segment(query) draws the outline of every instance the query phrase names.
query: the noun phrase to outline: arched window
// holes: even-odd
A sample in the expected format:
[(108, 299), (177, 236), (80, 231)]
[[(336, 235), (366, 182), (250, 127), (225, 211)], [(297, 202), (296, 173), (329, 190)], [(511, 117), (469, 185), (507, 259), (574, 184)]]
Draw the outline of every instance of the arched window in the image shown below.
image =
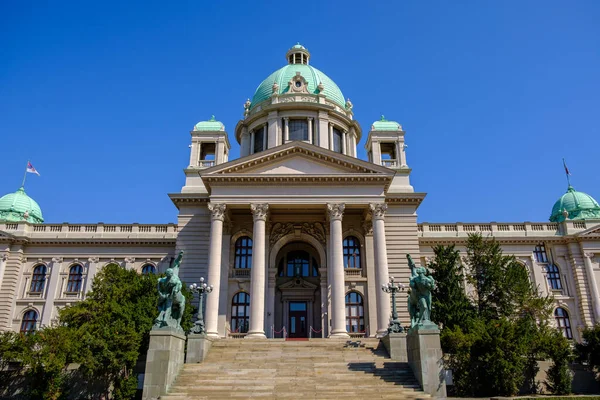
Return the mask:
[(36, 330), (36, 326), (38, 317), (38, 315), (37, 311), (33, 310), (28, 310), (23, 316), (22, 324), (21, 325), (20, 332), (26, 334), (30, 333)]
[(557, 307), (554, 314), (557, 325), (558, 328), (567, 339), (573, 339), (569, 316), (566, 310), (561, 307)]
[(250, 299), (250, 295), (245, 292), (240, 292), (234, 295), (232, 302), (231, 319), (231, 331), (238, 333), (247, 333), (249, 328), (249, 319)]
[(278, 276), (283, 277), (318, 277), (318, 265), (314, 257), (310, 257), (310, 253), (300, 250), (298, 251), (289, 251), (280, 261), (278, 268)]
[(354, 333), (365, 332), (364, 313), (363, 297), (357, 292), (349, 292), (346, 296), (345, 300), (346, 306), (346, 330), (350, 333)]
[(348, 236), (343, 241), (343, 248), (344, 268), (361, 268), (360, 243), (357, 238), (353, 236)]
[(560, 276), (560, 272), (557, 266), (553, 264), (548, 264), (546, 267), (547, 280), (548, 280), (549, 285), (552, 290), (558, 290), (562, 289), (562, 286)]
[(142, 274), (145, 275), (152, 274), (156, 274), (156, 268), (154, 265), (150, 264), (147, 264), (142, 267)]
[(253, 243), (251, 238), (247, 236), (244, 236), (237, 239), (235, 243), (235, 249), (234, 268), (238, 269), (251, 268), (252, 264), (252, 247)]
[(66, 292), (71, 293), (76, 293), (80, 291), (82, 282), (83, 267), (80, 265), (73, 265), (70, 269), (68, 279)]
[(39, 265), (34, 268), (30, 288), (30, 292), (35, 293), (39, 293), (43, 292), (45, 284), (46, 276), (46, 272), (47, 270), (45, 265)]
[(333, 133), (332, 137), (333, 141), (332, 146), (332, 150), (335, 152), (342, 153), (343, 148), (342, 145), (343, 136), (342, 132), (338, 129), (333, 127), (332, 131)]

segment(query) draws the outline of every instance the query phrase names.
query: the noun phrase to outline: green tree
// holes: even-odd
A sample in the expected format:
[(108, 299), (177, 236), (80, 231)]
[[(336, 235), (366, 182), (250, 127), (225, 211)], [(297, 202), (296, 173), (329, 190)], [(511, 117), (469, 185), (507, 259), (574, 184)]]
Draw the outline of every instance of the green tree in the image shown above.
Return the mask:
[(579, 362), (585, 365), (590, 369), (598, 373), (600, 372), (600, 323), (591, 328), (587, 328), (582, 331), (583, 342), (576, 345), (576, 356)]
[(437, 246), (433, 249), (435, 256), (431, 263), (427, 266), (436, 282), (436, 287), (433, 292), (432, 316), (432, 320), (445, 328), (451, 328), (463, 324), (473, 316), (474, 309), (467, 296), (464, 285), (465, 281), (464, 270), (460, 260), (460, 252), (456, 250), (454, 244), (450, 246)]
[[(512, 256), (504, 255), (499, 244), (493, 239), (485, 239), (479, 234), (469, 235), (466, 248), (468, 268), (464, 271), (460, 265), (459, 254), (453, 246), (435, 248), (435, 260), (430, 265), (438, 285), (434, 307), (435, 320), (444, 324), (441, 334), (442, 349), (447, 355), (447, 363), (453, 374), (456, 392), (460, 395), (477, 396), (515, 395), (524, 385), (535, 389), (534, 377), (537, 370), (537, 359), (542, 356), (549, 357), (555, 361), (550, 387), (557, 392), (563, 392), (570, 382), (564, 368), (568, 364), (558, 358), (569, 360), (564, 353), (563, 339), (554, 334), (548, 334), (547, 323), (551, 310), (552, 298), (538, 296), (537, 290), (529, 280), (527, 269)], [(468, 298), (462, 289), (463, 274), (474, 289)], [(538, 343), (542, 342), (551, 347), (552, 351), (544, 351)], [(531, 377), (527, 383), (526, 376)]]

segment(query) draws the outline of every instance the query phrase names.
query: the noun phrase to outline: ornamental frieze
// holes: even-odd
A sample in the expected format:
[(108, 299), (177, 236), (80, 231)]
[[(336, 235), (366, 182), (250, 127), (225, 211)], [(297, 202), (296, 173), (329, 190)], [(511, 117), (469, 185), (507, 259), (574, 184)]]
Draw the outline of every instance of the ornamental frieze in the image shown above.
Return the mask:
[(300, 234), (305, 234), (313, 237), (320, 243), (324, 245), (326, 244), (326, 228), (322, 223), (318, 222), (310, 223), (306, 222), (301, 224), (287, 223), (274, 223), (270, 235), (270, 245), (272, 246), (282, 238), (293, 233)]

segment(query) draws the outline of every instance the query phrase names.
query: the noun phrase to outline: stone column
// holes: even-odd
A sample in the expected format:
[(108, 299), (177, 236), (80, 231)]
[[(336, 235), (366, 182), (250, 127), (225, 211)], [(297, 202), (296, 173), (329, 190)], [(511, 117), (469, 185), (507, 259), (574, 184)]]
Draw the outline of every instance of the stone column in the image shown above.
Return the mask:
[(249, 142), (250, 140), (248, 132), (246, 127), (242, 128), (241, 138), (240, 151), (240, 157), (244, 157), (249, 155), (250, 154), (249, 147), (250, 143)]
[(377, 303), (378, 293), (382, 289), (377, 286), (375, 269), (376, 267), (375, 262), (373, 236), (373, 231), (372, 220), (368, 220), (363, 223), (364, 236), (365, 242), (364, 246), (365, 264), (366, 275), (368, 280), (367, 293), (368, 300), (367, 302), (369, 319), (368, 320), (368, 333), (370, 337), (375, 337), (377, 330)]
[(312, 123), (313, 119), (312, 117), (308, 117), (307, 119), (308, 131), (308, 139), (309, 143), (313, 144), (313, 130)]
[(88, 270), (86, 280), (84, 293), (86, 293), (86, 294), (91, 290), (92, 284), (93, 279), (97, 271), (97, 264), (99, 261), (99, 257), (92, 257), (88, 258)]
[(328, 129), (329, 147), (330, 150), (333, 150), (333, 124), (331, 123), (329, 123)]
[(265, 249), (266, 245), (265, 234), (266, 220), (269, 208), (268, 204), (250, 204), (254, 222), (253, 233), (252, 259), (251, 278), (250, 303), (250, 319), (249, 330), (246, 338), (266, 338), (264, 328), (266, 272), (265, 257)]
[(546, 277), (545, 273), (542, 268), (536, 262), (534, 255), (532, 254), (529, 258), (531, 263), (533, 274), (535, 281), (534, 285), (538, 287), (540, 293), (544, 296), (548, 295), (549, 291), (548, 283)]
[(250, 145), (249, 154), (254, 154), (254, 149), (255, 137), (255, 133), (256, 132), (252, 131), (250, 133)]
[(290, 118), (286, 117), (284, 119), (284, 144), (288, 142), (289, 140), (289, 119)]
[(341, 147), (342, 154), (346, 154), (347, 148), (346, 142), (347, 140), (347, 131), (343, 131), (342, 133), (341, 144), (342, 149)]
[(592, 259), (595, 255), (592, 253), (584, 253), (584, 262), (591, 292), (591, 300), (594, 313), (594, 319), (596, 324), (600, 323), (600, 294), (598, 288), (594, 270), (593, 269)]
[(331, 251), (331, 279), (330, 279), (332, 291), (332, 326), (330, 338), (348, 338), (349, 336), (346, 330), (345, 295), (345, 275), (343, 261), (343, 246), (342, 223), (342, 218), (345, 207), (345, 204), (327, 204), (330, 223)]
[(209, 203), (208, 208), (211, 212), (211, 222), (209, 246), (208, 277), (207, 282), (213, 286), (213, 292), (207, 298), (205, 319), (207, 336), (213, 338), (219, 338), (218, 329), (218, 314), (221, 273), (221, 265), (222, 245), (223, 223), (225, 215), (226, 205), (219, 203)]
[(387, 332), (388, 323), (390, 316), (390, 300), (387, 294), (381, 290), (382, 286), (387, 284), (389, 279), (385, 230), (384, 218), (387, 208), (387, 204), (383, 203), (371, 203), (369, 206), (372, 214), (374, 242), (375, 269), (376, 283), (378, 296), (377, 301), (377, 337), (383, 337)]
[(263, 138), (263, 150), (265, 150), (269, 148), (268, 145), (267, 125), (266, 123), (263, 127), (263, 134), (262, 132)]
[(60, 298), (60, 294), (57, 294), (57, 289), (59, 285), (61, 269), (63, 258), (61, 257), (54, 257), (52, 261), (50, 276), (46, 293), (46, 301), (42, 312), (41, 319), (41, 325), (46, 326), (50, 325), (51, 320), (54, 307), (54, 301), (57, 297)]

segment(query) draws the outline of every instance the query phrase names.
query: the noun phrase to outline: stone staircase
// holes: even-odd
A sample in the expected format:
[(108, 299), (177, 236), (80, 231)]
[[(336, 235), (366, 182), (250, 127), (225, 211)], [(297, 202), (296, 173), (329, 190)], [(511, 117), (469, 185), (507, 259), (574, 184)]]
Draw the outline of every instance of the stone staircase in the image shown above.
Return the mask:
[(285, 341), (281, 339), (259, 340), (225, 340), (214, 341), (205, 362), (197, 364), (185, 364), (168, 395), (162, 396), (161, 400), (251, 398), (270, 399), (410, 399), (431, 398), (422, 392), (408, 365), (390, 360), (385, 349), (378, 339), (351, 340), (315, 339), (308, 341)]

